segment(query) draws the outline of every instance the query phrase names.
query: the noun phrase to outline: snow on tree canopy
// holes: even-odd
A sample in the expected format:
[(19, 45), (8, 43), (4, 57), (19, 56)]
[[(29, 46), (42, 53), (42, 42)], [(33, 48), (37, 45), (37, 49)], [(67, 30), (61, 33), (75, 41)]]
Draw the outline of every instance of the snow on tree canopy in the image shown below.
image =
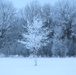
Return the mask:
[(24, 33), (22, 34), (24, 38), (23, 40), (19, 41), (20, 42), (25, 45), (27, 49), (31, 49), (31, 50), (35, 49), (38, 50), (41, 46), (45, 46), (46, 45), (48, 41), (48, 37), (46, 36), (50, 33), (49, 32), (46, 27), (45, 29), (43, 26), (43, 25), (42, 21), (39, 19), (34, 18), (33, 21), (33, 23), (31, 25), (29, 21), (28, 23), (27, 28), (27, 33)]

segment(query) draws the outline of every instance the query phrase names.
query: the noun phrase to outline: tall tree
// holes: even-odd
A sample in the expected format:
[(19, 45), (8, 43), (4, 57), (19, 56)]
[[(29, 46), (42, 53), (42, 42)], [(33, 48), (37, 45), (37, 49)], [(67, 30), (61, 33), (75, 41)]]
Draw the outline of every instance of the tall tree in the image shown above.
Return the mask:
[[(16, 12), (15, 8), (14, 8), (12, 3), (4, 0), (1, 0), (0, 3), (0, 49), (4, 47), (5, 45), (6, 47), (6, 43), (8, 39), (6, 39), (6, 38), (11, 26), (12, 26), (15, 21)], [(6, 52), (8, 52), (7, 50)], [(2, 51), (1, 50), (1, 52), (2, 52)]]
[[(55, 7), (55, 18), (54, 16), (55, 27), (54, 32), (55, 30), (54, 38), (53, 47), (53, 51), (52, 49), (53, 53), (58, 51), (59, 52), (64, 52), (62, 51), (66, 52), (62, 54), (66, 55), (68, 51), (70, 48), (69, 49), (71, 42), (71, 38), (73, 23), (72, 25), (74, 18), (75, 20), (75, 14), (76, 12), (75, 7), (76, 9), (76, 4), (70, 0), (65, 0), (67, 1), (64, 0), (59, 2), (58, 2), (56, 6)], [(62, 44), (63, 44), (63, 46), (59, 46)], [(69, 42), (70, 40), (70, 44)]]

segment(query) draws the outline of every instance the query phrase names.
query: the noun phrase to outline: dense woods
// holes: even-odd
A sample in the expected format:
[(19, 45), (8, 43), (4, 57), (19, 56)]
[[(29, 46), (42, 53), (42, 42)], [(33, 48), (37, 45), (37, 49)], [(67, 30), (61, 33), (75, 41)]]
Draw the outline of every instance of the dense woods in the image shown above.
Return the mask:
[(63, 0), (59, 1), (52, 6), (51, 4), (46, 4), (42, 5), (37, 1), (33, 1), (29, 4), (26, 5), (25, 8), (23, 8), (19, 10), (16, 9), (12, 3), (7, 1), (8, 0), (0, 0), (0, 55), (2, 56), (6, 56), (6, 57), (10, 56), (14, 56), (16, 55), (26, 57), (32, 56), (45, 57), (71, 57), (71, 56), (75, 57), (76, 55), (76, 1), (74, 0), (73, 1), (69, 0)]

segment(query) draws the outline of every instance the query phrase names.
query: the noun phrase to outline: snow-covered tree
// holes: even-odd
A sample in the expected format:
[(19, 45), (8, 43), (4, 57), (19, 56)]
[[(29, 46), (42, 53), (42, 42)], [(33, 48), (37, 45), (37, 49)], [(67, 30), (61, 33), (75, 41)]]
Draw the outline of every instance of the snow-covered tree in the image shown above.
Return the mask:
[(33, 23), (30, 24), (28, 21), (27, 29), (27, 33), (23, 33), (23, 35), (24, 39), (20, 41), (19, 42), (25, 45), (26, 48), (29, 49), (34, 52), (35, 62), (35, 66), (37, 66), (37, 51), (38, 51), (40, 47), (45, 46), (46, 46), (49, 41), (48, 38), (49, 31), (47, 30), (48, 29), (43, 27), (43, 23), (42, 23), (41, 19), (35, 18), (33, 19)]
[(0, 0), (0, 48), (2, 48), (4, 46), (6, 39), (5, 37), (8, 35), (6, 35), (10, 29), (11, 25), (13, 25), (14, 20), (15, 22), (15, 18), (16, 14), (15, 16), (16, 12), (15, 9), (12, 3), (8, 1), (4, 0)]
[[(55, 29), (54, 30), (55, 32), (53, 40), (54, 38), (53, 47), (52, 51), (54, 52), (61, 51), (63, 51), (61, 52), (65, 51), (65, 55), (64, 53), (65, 56), (70, 48), (71, 40), (72, 30), (73, 24), (74, 22), (72, 21), (74, 21), (76, 17), (75, 12), (76, 14), (76, 6), (75, 2), (76, 4), (75, 0), (71, 1), (72, 0), (65, 0), (67, 1), (63, 0), (61, 1), (59, 1), (55, 6), (54, 15), (55, 13), (54, 18)], [(60, 45), (63, 44), (63, 46)], [(74, 25), (75, 27), (75, 24)]]
[(51, 54), (52, 46), (52, 42), (54, 31), (53, 33), (54, 28), (53, 21), (53, 6), (52, 8), (51, 4), (47, 3), (49, 4), (44, 4), (41, 8), (41, 16), (45, 29), (47, 27), (50, 32), (49, 33), (48, 37), (50, 38), (49, 43), (46, 47), (44, 47), (40, 50), (39, 55), (41, 53), (42, 54), (41, 57), (42, 55), (47, 56), (45, 55), (49, 56), (50, 55), (51, 57), (52, 53)]

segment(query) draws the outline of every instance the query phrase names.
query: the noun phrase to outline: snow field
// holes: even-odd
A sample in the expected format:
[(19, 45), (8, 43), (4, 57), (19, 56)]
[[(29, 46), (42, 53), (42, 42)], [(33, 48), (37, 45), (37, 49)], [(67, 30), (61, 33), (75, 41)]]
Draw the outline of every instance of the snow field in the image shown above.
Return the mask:
[(76, 75), (76, 59), (74, 58), (38, 58), (38, 66), (34, 66), (34, 58), (0, 58), (0, 75)]

